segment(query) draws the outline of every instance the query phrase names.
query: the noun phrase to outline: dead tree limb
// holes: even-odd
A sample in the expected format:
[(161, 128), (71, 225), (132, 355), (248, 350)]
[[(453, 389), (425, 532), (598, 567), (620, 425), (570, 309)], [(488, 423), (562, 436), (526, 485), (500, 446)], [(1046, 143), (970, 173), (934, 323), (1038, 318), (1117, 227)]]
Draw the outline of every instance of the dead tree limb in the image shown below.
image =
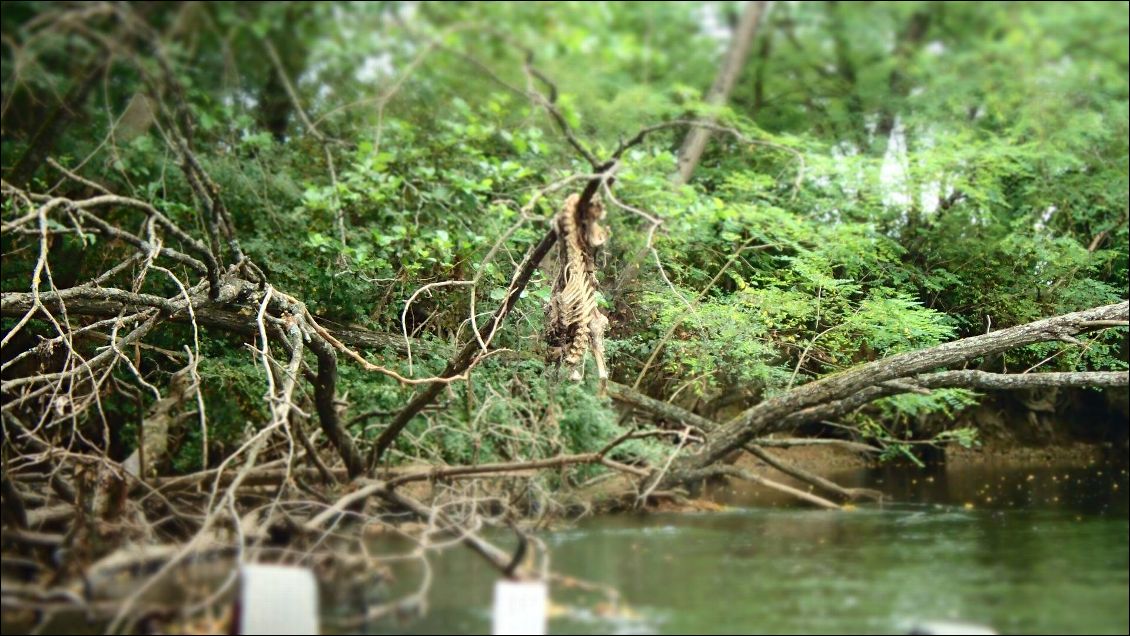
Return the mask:
[(715, 421), (698, 415), (670, 403), (652, 398), (629, 386), (613, 382), (609, 382), (607, 389), (609, 396), (619, 402), (662, 418), (698, 428), (704, 432), (710, 432), (719, 426)]
[(701, 469), (688, 473), (688, 481), (699, 481), (723, 476), (735, 478), (754, 483), (788, 494), (794, 497), (826, 509), (840, 510), (841, 506), (822, 497), (775, 481), (734, 466), (720, 465)]
[[(988, 385), (995, 384), (1002, 388), (1023, 388), (1036, 385), (1034, 380), (1018, 380), (976, 375), (934, 375), (930, 372), (977, 358), (1040, 342), (1060, 340), (1077, 343), (1076, 336), (1094, 328), (1097, 321), (1125, 321), (1130, 313), (1130, 303), (1122, 302), (1058, 316), (889, 357), (853, 368), (807, 384), (770, 398), (740, 414), (714, 431), (702, 453), (682, 459), (663, 481), (665, 485), (681, 482), (695, 471), (711, 466), (756, 437), (846, 411), (878, 398), (905, 390), (889, 383), (900, 381), (907, 387), (932, 385), (966, 386), (960, 382)], [(1113, 376), (1084, 376), (1102, 382), (1125, 383), (1125, 372), (1119, 380)], [(1057, 376), (1051, 382), (1081, 381), (1080, 377)]]
[(863, 443), (848, 440), (824, 438), (771, 438), (764, 437), (754, 439), (752, 443), (763, 448), (787, 448), (801, 446), (838, 446), (850, 451), (869, 454), (880, 453), (882, 449)]
[(845, 488), (827, 479), (779, 459), (758, 446), (751, 444), (747, 444), (744, 449), (771, 467), (834, 496), (844, 500), (854, 500), (863, 498), (882, 499), (882, 493), (868, 489)]
[[(665, 419), (696, 427), (705, 432), (716, 430), (720, 425), (715, 422), (672, 404), (651, 398), (627, 386), (617, 384), (608, 386), (609, 395), (616, 400)], [(866, 497), (878, 499), (882, 494), (871, 490), (845, 488), (829, 480), (774, 456), (760, 448), (754, 442), (743, 446), (746, 450), (774, 469), (843, 500), (853, 500)]]
[(1062, 387), (1110, 387), (1127, 386), (1130, 381), (1130, 376), (1127, 372), (1105, 371), (1083, 372), (1058, 372), (1015, 374), (992, 373), (978, 370), (956, 370), (924, 374), (914, 377), (913, 383), (928, 389), (952, 387), (975, 389), (998, 390)]

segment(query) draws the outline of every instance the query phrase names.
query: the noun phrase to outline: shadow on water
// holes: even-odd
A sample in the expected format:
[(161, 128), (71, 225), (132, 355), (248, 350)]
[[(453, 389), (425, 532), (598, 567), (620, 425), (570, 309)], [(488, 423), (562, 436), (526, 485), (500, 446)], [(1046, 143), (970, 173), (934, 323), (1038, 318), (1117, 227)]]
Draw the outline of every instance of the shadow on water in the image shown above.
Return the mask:
[[(885, 469), (840, 476), (843, 483), (883, 489), (899, 503), (863, 506), (846, 513), (786, 507), (752, 507), (763, 496), (752, 491), (726, 492), (727, 512), (703, 514), (620, 515), (591, 519), (543, 537), (552, 552), (553, 568), (567, 575), (615, 586), (633, 611), (606, 619), (590, 595), (559, 587), (550, 590), (557, 616), (550, 621), (550, 633), (904, 633), (923, 620), (956, 620), (987, 624), (1002, 633), (1127, 633), (1130, 512), (1125, 468), (1054, 469), (972, 467), (958, 470)], [(496, 575), (465, 550), (451, 550), (435, 559), (428, 616), (412, 623), (371, 625), (370, 631), (407, 633), (488, 633), (491, 588)], [(415, 583), (413, 571), (400, 574), (404, 585)]]

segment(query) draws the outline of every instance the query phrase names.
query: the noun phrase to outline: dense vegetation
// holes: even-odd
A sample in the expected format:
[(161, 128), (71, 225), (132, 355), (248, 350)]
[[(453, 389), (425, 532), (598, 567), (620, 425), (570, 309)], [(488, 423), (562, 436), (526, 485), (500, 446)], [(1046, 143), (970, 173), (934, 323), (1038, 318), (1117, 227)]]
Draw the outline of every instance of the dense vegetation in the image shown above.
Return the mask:
[[(222, 191), (245, 250), (280, 287), (329, 320), (396, 334), (408, 296), (427, 283), (475, 278), (478, 310), (502, 299), (514, 260), (537, 240), (556, 203), (544, 199), (493, 262), (479, 265), (537, 187), (587, 169), (541, 110), (522, 95), (524, 48), (557, 86), (559, 108), (580, 137), (597, 150), (609, 149), (644, 125), (707, 112), (745, 134), (750, 143), (716, 135), (690, 185), (670, 186), (682, 129), (658, 132), (628, 153), (617, 176), (619, 199), (664, 220), (653, 241), (658, 258), (642, 252), (651, 224), (640, 216), (613, 210), (611, 239), (599, 272), (612, 322), (608, 345), (613, 378), (634, 382), (656, 345), (662, 348), (642, 381), (648, 392), (712, 412), (877, 356), (1125, 298), (1127, 283), (1127, 16), (1121, 4), (805, 4), (776, 6), (766, 18), (728, 107), (707, 109), (700, 99), (716, 70), (734, 8), (728, 5), (346, 5), (301, 4), (136, 8), (157, 32), (195, 120), (196, 152)], [(17, 166), (44, 117), (83, 82), (94, 83), (48, 153), (115, 192), (149, 201), (186, 228), (198, 223), (189, 186), (179, 173), (146, 104), (144, 74), (157, 72), (147, 44), (119, 35), (111, 60), (95, 34), (127, 33), (113, 12), (95, 12), (80, 26), (61, 21), (69, 6), (16, 3), (4, 9), (4, 170)], [(617, 434), (612, 406), (573, 387), (550, 388), (539, 363), (485, 362), (479, 376), (484, 390), (523, 398), (493, 401), (481, 415), (451, 407), (434, 414), (444, 434), (403, 443), (405, 453), (433, 445), (448, 461), (545, 452), (512, 448), (500, 424), (543, 419), (528, 410), (557, 391), (562, 444), (578, 451)], [(208, 331), (199, 356), (217, 457), (265, 414), (260, 367), (236, 339)], [(468, 286), (451, 286), (418, 296), (405, 319), (414, 336), (446, 342), (467, 336)], [(97, 235), (60, 234), (51, 245), (55, 278), (84, 281), (114, 259), (121, 245)], [(351, 414), (394, 410), (412, 388), (346, 367), (342, 387)], [(538, 274), (499, 345), (536, 353), (549, 280)], [(1119, 368), (1119, 335), (1062, 352), (1046, 365), (1058, 369)], [(5, 234), (4, 290), (25, 290), (36, 251), (22, 246), (35, 239)], [(945, 409), (969, 403), (971, 396), (959, 390), (925, 400), (905, 397), (887, 407), (898, 410)], [(1027, 369), (1062, 347), (1052, 344), (1017, 350), (991, 365)], [(138, 402), (125, 391), (107, 396), (104, 408), (127, 424)], [(160, 385), (178, 366), (168, 359), (146, 357), (141, 374)], [(189, 432), (175, 456), (179, 469), (199, 463), (200, 439)], [(443, 359), (417, 356), (415, 374), (438, 372)], [(34, 183), (50, 189), (61, 175), (42, 165)], [(177, 351), (186, 335), (170, 329), (162, 343)], [(298, 113), (284, 86), (289, 80), (305, 113)], [(636, 276), (621, 276), (634, 261), (641, 264)], [(161, 294), (176, 290), (156, 279)]]
[[(604, 199), (611, 236), (595, 262), (603, 311), (612, 321), (604, 340), (612, 380), (712, 419), (723, 419), (797, 385), (891, 355), (1128, 298), (1128, 18), (1125, 3), (775, 3), (761, 16), (748, 58), (724, 105), (706, 99), (743, 7), (733, 3), (346, 3), (88, 4), (15, 2), (3, 11), (3, 294), (65, 289), (126, 262), (99, 284), (171, 299), (204, 279), (185, 259), (152, 258), (154, 241), (197, 255), (135, 205), (113, 205), (84, 213), (66, 204), (38, 218), (34, 211), (56, 196), (79, 202), (109, 192), (146, 203), (215, 254), (244, 255), (262, 274), (245, 276), (299, 301), (330, 331), (388, 335), (383, 347), (354, 345), (371, 362), (413, 379), (439, 375), (452, 354), (504, 299), (515, 269), (546, 232), (566, 193), (579, 192), (593, 170), (579, 146), (602, 161), (627, 146)], [(98, 376), (25, 399), (29, 377), (66, 368), (63, 349), (94, 357), (109, 343), (80, 328), (97, 318), (57, 315), (75, 334), (65, 345), (20, 356), (60, 332), (42, 313), (27, 321), (15, 301), (3, 311), (5, 458), (11, 421), (39, 431), (43, 440), (122, 461), (138, 447), (139, 427), (169, 397), (184, 398), (176, 373), (192, 367), (200, 393), (170, 408), (167, 447), (148, 472), (168, 476), (217, 465), (279, 415), (269, 381), (285, 382), (286, 353), (267, 365), (258, 333), (169, 320), (125, 348)], [(599, 387), (591, 366), (579, 385), (545, 364), (545, 307), (554, 288), (552, 255), (531, 280), (490, 345), (510, 350), (478, 361), (468, 382), (451, 382), (396, 440), (387, 461), (461, 463), (524, 460), (595, 451), (629, 430), (633, 422)], [(966, 387), (891, 396), (843, 416), (826, 433), (879, 442), (898, 454), (929, 413), (950, 415), (982, 398)], [(339, 355), (333, 409), (361, 454), (419, 388)], [(1126, 371), (1125, 328), (1026, 346), (971, 361), (968, 367), (991, 371)], [(705, 154), (687, 184), (671, 180), (688, 126), (670, 125), (633, 140), (642, 128), (676, 120), (716, 122)], [(617, 446), (618, 461), (662, 466), (674, 447), (666, 438), (647, 437)], [(579, 483), (605, 469), (589, 464), (539, 477), (534, 491)], [(325, 406), (312, 384), (293, 393), (303, 421)], [(240, 296), (227, 305), (253, 320), (260, 300)], [(963, 429), (942, 434), (968, 442), (976, 433)], [(113, 228), (149, 241), (139, 247)], [(314, 353), (294, 361), (314, 368)]]

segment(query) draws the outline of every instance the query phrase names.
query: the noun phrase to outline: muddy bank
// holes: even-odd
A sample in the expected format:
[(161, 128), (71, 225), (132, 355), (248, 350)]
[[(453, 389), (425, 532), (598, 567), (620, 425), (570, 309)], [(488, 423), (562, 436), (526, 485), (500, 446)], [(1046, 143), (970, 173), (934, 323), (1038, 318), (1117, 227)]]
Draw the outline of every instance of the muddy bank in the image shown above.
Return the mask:
[[(968, 449), (953, 443), (941, 449), (937, 460), (928, 463), (933, 466), (969, 466), (983, 465), (1007, 467), (1032, 465), (1055, 466), (1084, 466), (1102, 463), (1118, 463), (1117, 449), (1108, 442), (1069, 441), (1052, 445), (1026, 446), (1003, 440), (989, 440)], [(882, 463), (872, 454), (853, 451), (842, 447), (821, 445), (765, 449), (773, 456), (808, 471), (830, 478), (839, 473), (856, 470), (881, 467)], [(744, 454), (734, 463), (739, 467), (765, 474), (775, 471), (765, 463), (749, 454)]]
[(1030, 465), (1047, 466), (1085, 466), (1108, 463), (1117, 463), (1113, 447), (1107, 443), (1081, 442), (1077, 441), (1050, 446), (1034, 447), (1010, 445), (999, 443), (990, 443), (974, 448), (964, 448), (957, 446), (945, 449), (945, 465), (958, 467), (971, 466), (998, 466), (1005, 467), (1014, 466), (1021, 467)]
[[(1078, 388), (1042, 388), (985, 394), (978, 405), (951, 415), (936, 413), (886, 423), (889, 429), (909, 439), (926, 440), (959, 428), (976, 430), (976, 444), (967, 448), (952, 442), (942, 447), (914, 441), (913, 452), (925, 466), (911, 468), (927, 473), (974, 467), (992, 468), (1126, 466), (1130, 452), (1127, 422), (1130, 417), (1127, 389), (1118, 387), (1099, 390)], [(884, 471), (891, 465), (879, 462), (877, 454), (826, 444), (763, 448), (776, 460), (850, 488), (860, 482), (859, 471)], [(740, 484), (731, 479), (724, 484), (707, 486), (702, 495), (724, 499), (735, 494), (752, 498), (745, 502), (751, 505), (774, 505), (787, 503), (791, 498), (760, 485)], [(813, 486), (783, 474), (748, 452), (728, 458), (735, 468), (812, 493)], [(822, 425), (798, 429), (800, 435), (823, 436), (841, 434)]]
[[(1125, 454), (1130, 447), (1127, 424), (1130, 417), (1130, 394), (1125, 387), (1115, 387), (1101, 390), (1054, 388), (985, 395), (978, 406), (961, 411), (953, 418), (938, 416), (925, 418), (914, 425), (915, 431), (923, 438), (957, 426), (977, 429), (982, 446), (995, 452), (1007, 454), (1015, 448), (1048, 448), (1056, 446), (1070, 447), (1079, 444), (1106, 445)], [(1071, 456), (1074, 451), (1066, 450), (1064, 455)]]
[[(793, 466), (833, 481), (847, 489), (875, 483), (879, 476), (899, 469), (901, 477), (889, 479), (880, 488), (888, 501), (897, 501), (910, 484), (898, 483), (904, 479), (928, 481), (942, 481), (954, 475), (980, 471), (1007, 470), (1088, 469), (1117, 471), (1127, 466), (1127, 456), (1109, 442), (1073, 441), (1037, 446), (1020, 445), (1013, 439), (989, 439), (973, 448), (966, 448), (953, 444), (941, 449), (923, 468), (907, 464), (883, 464), (875, 455), (829, 445), (765, 449), (774, 457)], [(700, 494), (704, 500), (730, 505), (753, 506), (796, 506), (796, 498), (764, 486), (732, 479), (724, 482), (707, 485)], [(783, 474), (752, 455), (744, 452), (735, 462), (735, 466), (806, 492), (814, 492), (811, 485)]]

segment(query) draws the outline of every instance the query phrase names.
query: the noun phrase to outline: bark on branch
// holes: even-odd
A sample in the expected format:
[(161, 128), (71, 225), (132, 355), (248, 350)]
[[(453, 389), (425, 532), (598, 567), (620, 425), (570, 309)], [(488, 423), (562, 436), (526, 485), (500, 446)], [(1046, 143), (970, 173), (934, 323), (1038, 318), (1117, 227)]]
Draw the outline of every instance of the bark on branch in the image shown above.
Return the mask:
[(915, 387), (968, 386), (972, 388), (1026, 388), (1034, 386), (1064, 386), (1093, 381), (1102, 386), (1125, 385), (1126, 373), (1059, 374), (1045, 379), (1036, 374), (1009, 376), (962, 371), (929, 373), (977, 358), (1044, 341), (1075, 341), (1074, 337), (1108, 321), (1125, 321), (1130, 313), (1130, 304), (1123, 302), (1058, 316), (889, 357), (853, 368), (796, 388), (767, 400), (747, 410), (720, 427), (712, 434), (703, 452), (680, 461), (664, 480), (665, 487), (683, 481), (686, 476), (713, 464), (757, 437), (778, 430), (844, 412), (875, 399)]
[(1130, 372), (1060, 372), (1017, 374), (992, 373), (978, 370), (955, 370), (919, 375), (912, 380), (916, 384), (929, 389), (952, 387), (976, 389), (1000, 389), (1004, 390), (1061, 387), (1108, 387), (1127, 386), (1130, 382)]

